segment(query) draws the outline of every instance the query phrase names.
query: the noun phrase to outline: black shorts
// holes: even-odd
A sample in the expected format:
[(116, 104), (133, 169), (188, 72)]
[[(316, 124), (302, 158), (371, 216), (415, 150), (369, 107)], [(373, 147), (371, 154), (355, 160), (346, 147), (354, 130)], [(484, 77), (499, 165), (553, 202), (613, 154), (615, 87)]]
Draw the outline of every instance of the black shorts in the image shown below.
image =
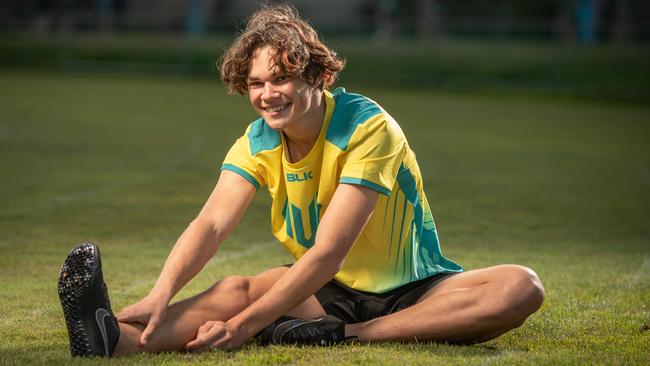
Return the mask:
[(359, 291), (348, 287), (334, 280), (330, 281), (314, 294), (327, 314), (335, 316), (350, 324), (362, 322), (390, 314), (406, 308), (414, 304), (429, 290), (441, 282), (458, 273), (443, 273), (407, 284), (382, 294)]

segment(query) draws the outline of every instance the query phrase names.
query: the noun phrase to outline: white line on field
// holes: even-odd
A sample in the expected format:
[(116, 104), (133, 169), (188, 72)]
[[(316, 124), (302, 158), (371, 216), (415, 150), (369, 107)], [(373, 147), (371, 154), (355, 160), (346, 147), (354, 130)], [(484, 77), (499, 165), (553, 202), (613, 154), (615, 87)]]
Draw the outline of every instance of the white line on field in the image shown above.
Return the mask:
[(233, 260), (244, 258), (252, 255), (260, 251), (264, 248), (275, 243), (271, 241), (265, 241), (261, 242), (256, 242), (248, 245), (247, 249), (224, 253), (218, 253), (206, 264), (205, 269), (221, 263), (227, 262)]
[(195, 157), (203, 146), (204, 140), (201, 134), (196, 130), (186, 131), (190, 136), (190, 140), (181, 153), (174, 159), (160, 168), (160, 169), (142, 178), (129, 180), (128, 182), (112, 182), (93, 188), (76, 192), (61, 194), (54, 197), (54, 201), (58, 203), (63, 203), (76, 200), (94, 197), (99, 194), (111, 192), (129, 186), (142, 183), (153, 180), (162, 176), (176, 171)]
[[(276, 242), (270, 241), (262, 241), (260, 242), (253, 242), (244, 249), (230, 252), (226, 252), (218, 251), (216, 255), (210, 259), (203, 269), (202, 272), (210, 269), (220, 264), (248, 257), (254, 255), (263, 250), (270, 245), (277, 244)], [(129, 286), (121, 286), (112, 290), (116, 294), (122, 295), (127, 294), (140, 293), (147, 290), (151, 286), (152, 282), (146, 281), (131, 281)], [(268, 268), (260, 269), (260, 271), (265, 270)]]

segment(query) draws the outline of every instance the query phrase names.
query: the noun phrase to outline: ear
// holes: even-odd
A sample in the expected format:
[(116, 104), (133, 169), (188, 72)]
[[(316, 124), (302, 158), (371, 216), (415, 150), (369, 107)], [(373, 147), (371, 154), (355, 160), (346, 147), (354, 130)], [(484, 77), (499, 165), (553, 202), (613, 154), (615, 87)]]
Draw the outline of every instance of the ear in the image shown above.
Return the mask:
[(320, 90), (325, 90), (323, 89), (327, 88), (333, 84), (333, 81), (330, 73), (328, 72), (323, 72), (319, 81), (317, 85)]

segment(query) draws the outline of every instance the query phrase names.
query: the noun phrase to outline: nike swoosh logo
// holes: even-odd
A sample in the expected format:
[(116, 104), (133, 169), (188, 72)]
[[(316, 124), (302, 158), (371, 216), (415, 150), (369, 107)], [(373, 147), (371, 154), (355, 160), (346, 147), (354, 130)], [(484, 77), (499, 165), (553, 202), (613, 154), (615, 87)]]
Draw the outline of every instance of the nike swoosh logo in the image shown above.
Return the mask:
[(95, 314), (96, 320), (100, 329), (101, 334), (104, 342), (105, 351), (106, 353), (106, 357), (110, 357), (109, 353), (108, 340), (107, 333), (104, 321), (106, 317), (110, 317), (110, 313), (106, 310), (102, 308), (98, 308)]

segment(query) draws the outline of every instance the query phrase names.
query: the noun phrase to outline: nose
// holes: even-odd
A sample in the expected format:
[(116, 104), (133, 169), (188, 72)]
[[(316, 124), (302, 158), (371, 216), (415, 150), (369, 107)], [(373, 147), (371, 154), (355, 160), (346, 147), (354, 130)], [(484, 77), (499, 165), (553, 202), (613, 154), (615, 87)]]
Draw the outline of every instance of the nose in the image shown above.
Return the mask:
[(274, 97), (276, 93), (275, 87), (273, 84), (273, 83), (267, 81), (267, 82), (264, 83), (263, 92), (262, 98), (267, 99)]

